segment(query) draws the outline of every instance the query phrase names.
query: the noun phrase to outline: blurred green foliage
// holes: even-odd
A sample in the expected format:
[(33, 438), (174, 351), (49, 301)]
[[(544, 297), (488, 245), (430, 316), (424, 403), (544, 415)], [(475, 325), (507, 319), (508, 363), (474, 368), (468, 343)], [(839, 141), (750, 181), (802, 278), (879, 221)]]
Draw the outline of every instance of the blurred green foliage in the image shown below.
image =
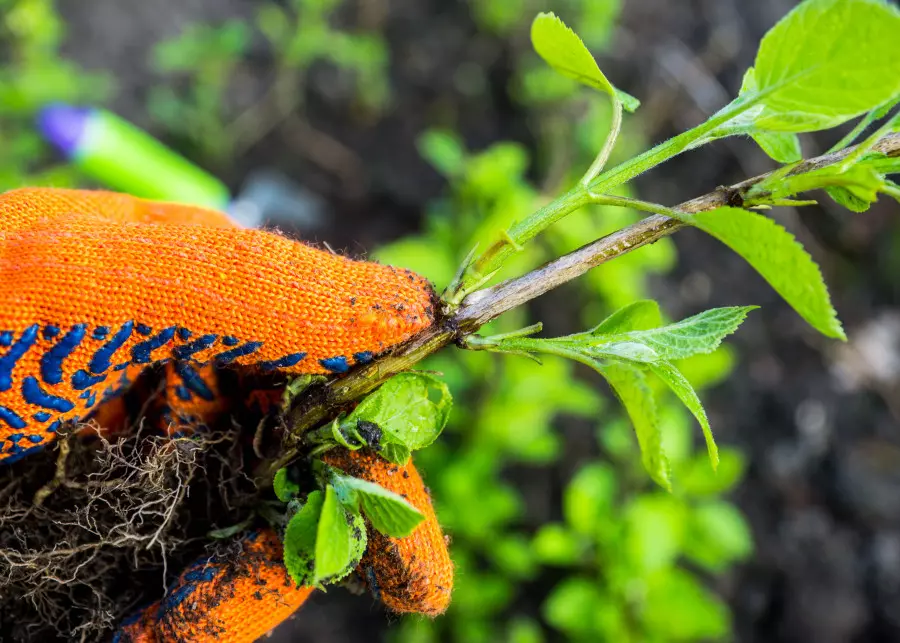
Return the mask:
[[(151, 90), (148, 107), (152, 116), (169, 131), (188, 139), (210, 162), (221, 162), (248, 148), (302, 106), (309, 69), (316, 63), (327, 63), (340, 75), (349, 75), (361, 109), (378, 112), (386, 106), (391, 94), (387, 75), (388, 57), (387, 45), (379, 33), (335, 28), (333, 15), (342, 3), (338, 0), (291, 0), (287, 3), (259, 2), (252, 25), (236, 18), (216, 26), (192, 25), (175, 38), (158, 44), (153, 50), (152, 65), (165, 81)], [(243, 71), (245, 81), (253, 71), (247, 68), (247, 55), (258, 39), (263, 40), (267, 53), (274, 61), (274, 72), (262, 94), (245, 105), (228, 104), (229, 90)], [(258, 47), (254, 52), (257, 57), (261, 54)]]
[[(753, 544), (748, 525), (736, 507), (721, 498), (741, 480), (745, 461), (735, 449), (723, 448), (718, 473), (712, 471), (704, 448), (695, 450), (691, 417), (676, 401), (659, 389), (665, 446), (673, 466), (674, 493), (668, 494), (655, 487), (644, 473), (632, 427), (617, 403), (610, 402), (598, 382), (566, 361), (548, 358), (541, 367), (523, 358), (459, 351), (433, 356), (424, 366), (444, 373), (458, 403), (443, 438), (416, 457), (433, 492), (439, 515), (450, 536), (457, 572), (454, 599), (447, 616), (434, 620), (407, 617), (393, 633), (395, 642), (428, 643), (433, 641), (539, 643), (552, 635), (574, 641), (691, 641), (728, 638), (731, 626), (728, 609), (709, 587), (709, 581), (752, 553)], [(458, 264), (476, 242), (538, 207), (559, 186), (576, 181), (601, 145), (609, 126), (608, 102), (587, 95), (537, 61), (530, 49), (521, 49), (512, 93), (534, 117), (540, 145), (534, 160), (520, 144), (501, 142), (472, 153), (452, 131), (432, 130), (420, 137), (420, 152), (448, 182), (447, 194), (430, 206), (422, 234), (395, 242), (376, 253), (380, 260), (410, 267), (430, 277), (440, 289), (449, 283)], [(563, 331), (594, 325), (609, 312), (648, 295), (648, 277), (669, 271), (676, 261), (673, 243), (666, 239), (593, 270), (566, 293), (584, 314)], [(576, 213), (548, 232), (544, 245), (529, 244), (497, 278), (519, 273), (634, 221), (638, 215), (622, 209), (591, 207)], [(520, 491), (512, 481), (545, 470), (566, 470), (559, 428), (569, 423), (594, 426), (593, 451), (555, 494), (552, 489)], [(609, 41), (619, 2), (568, 2), (549, 8), (566, 14), (595, 50)], [(481, 28), (512, 38), (527, 31), (531, 8), (527, 2), (471, 2)], [(724, 380), (733, 366), (734, 356), (726, 346), (713, 353), (678, 364), (698, 390)], [(493, 323), (484, 334), (514, 330), (535, 321), (519, 308)], [(542, 525), (529, 503), (539, 501), (562, 509), (559, 517)], [(630, 155), (643, 141), (627, 126), (616, 155)], [(539, 191), (525, 178), (533, 162), (542, 178), (555, 173)]]
[(227, 112), (225, 96), (236, 67), (240, 63), (251, 38), (251, 30), (243, 21), (231, 20), (218, 26), (190, 25), (178, 38), (157, 44), (153, 52), (153, 67), (160, 73), (182, 81), (177, 84), (170, 80), (152, 88), (148, 98), (148, 109), (151, 116), (169, 131), (186, 137), (209, 157), (222, 158), (231, 153), (230, 139), (226, 134), (227, 123), (231, 115)]
[[(482, 352), (452, 351), (432, 357), (424, 367), (442, 372), (458, 401), (445, 437), (416, 456), (432, 490), (440, 518), (451, 536), (458, 578), (449, 614), (436, 620), (405, 618), (391, 630), (393, 639), (409, 643), (439, 641), (541, 643), (553, 633), (572, 641), (690, 641), (728, 637), (730, 614), (706, 582), (750, 554), (752, 543), (746, 521), (722, 496), (741, 480), (745, 462), (737, 451), (723, 447), (718, 474), (712, 472), (704, 450), (695, 450), (690, 416), (674, 400), (662, 397), (666, 450), (673, 464), (674, 493), (657, 490), (644, 474), (631, 426), (619, 407), (604, 395), (599, 379), (562, 360), (547, 358), (541, 368), (527, 360)], [(523, 36), (535, 11), (552, 9), (565, 16), (595, 53), (609, 45), (621, 0), (469, 0), (478, 28), (510, 43), (515, 65), (510, 93), (528, 113), (539, 146), (533, 159), (522, 145), (505, 141), (473, 153), (452, 130), (431, 130), (420, 138), (421, 153), (448, 180), (446, 195), (430, 205), (422, 232), (380, 249), (378, 258), (417, 270), (443, 287), (474, 244), (537, 206), (577, 177), (603, 143), (609, 123), (609, 102), (587, 94), (540, 62)], [(332, 19), (340, 0), (295, 0), (261, 3), (251, 23), (234, 19), (218, 25), (195, 25), (154, 49), (150, 63), (161, 76), (148, 101), (150, 115), (171, 134), (186, 139), (208, 159), (221, 161), (245, 149), (288, 114), (301, 109), (309, 68), (321, 61), (351, 78), (361, 109), (383, 111), (390, 98), (387, 46), (381, 34), (336, 28)], [(0, 0), (6, 61), (0, 73), (0, 190), (26, 184), (78, 185), (81, 179), (72, 167), (56, 163), (32, 126), (35, 110), (51, 101), (103, 103), (114, 87), (107, 76), (87, 73), (59, 56), (66, 29), (51, 0)], [(593, 325), (611, 311), (648, 295), (648, 278), (671, 270), (676, 260), (673, 243), (666, 239), (596, 269), (565, 291), (583, 314), (567, 330)], [(572, 215), (512, 260), (500, 277), (525, 270), (637, 219), (636, 212), (593, 206)], [(561, 425), (591, 426), (593, 445), (574, 471), (541, 498), (554, 509), (550, 523), (539, 520), (533, 490), (521, 491), (513, 480), (543, 471), (547, 480), (565, 469)], [(275, 61), (275, 75), (266, 93), (247, 105), (230, 105), (227, 96), (253, 48), (263, 45)], [(714, 385), (731, 371), (734, 355), (724, 348), (678, 365), (698, 389)], [(511, 331), (532, 321), (525, 310), (515, 310), (485, 331)], [(616, 156), (629, 157), (643, 144), (633, 125), (624, 129)], [(538, 188), (527, 177), (542, 177)]]
[(87, 72), (60, 56), (60, 48), (66, 35), (65, 25), (56, 12), (55, 0), (0, 0), (1, 30), (5, 58), (0, 70), (0, 190), (27, 185), (76, 186), (79, 182), (79, 174), (73, 167), (60, 163), (43, 142), (34, 125), (35, 112), (42, 106), (57, 101), (77, 103), (83, 101), (101, 102), (113, 92), (113, 81), (106, 75)]

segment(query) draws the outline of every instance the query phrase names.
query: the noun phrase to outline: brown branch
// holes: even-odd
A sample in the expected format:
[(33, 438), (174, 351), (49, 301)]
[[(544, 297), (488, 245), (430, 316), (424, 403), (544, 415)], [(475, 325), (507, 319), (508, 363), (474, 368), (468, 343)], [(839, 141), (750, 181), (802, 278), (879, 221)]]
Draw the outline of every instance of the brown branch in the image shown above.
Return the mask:
[[(281, 452), (276, 459), (265, 462), (258, 472), (261, 484), (269, 484), (275, 471), (297, 457), (302, 434), (333, 417), (350, 403), (373, 390), (391, 376), (408, 369), (427, 356), (477, 330), (493, 319), (583, 274), (601, 264), (665, 237), (686, 225), (678, 221), (661, 215), (652, 215), (630, 226), (599, 239), (548, 263), (521, 277), (511, 279), (469, 295), (455, 312), (441, 318), (433, 325), (393, 351), (369, 364), (355, 369), (345, 376), (309, 389), (294, 402), (286, 419), (289, 429)], [(720, 187), (712, 192), (681, 204), (674, 209), (689, 213), (706, 211), (725, 206), (742, 206), (748, 190), (770, 175), (764, 174), (728, 187)], [(800, 174), (835, 164), (844, 158), (853, 148), (813, 158), (799, 164), (790, 174)], [(889, 156), (900, 156), (900, 134), (890, 134), (880, 139), (873, 149)]]
[[(455, 318), (462, 328), (474, 327), (472, 332), (501, 314), (521, 305), (583, 274), (602, 263), (654, 242), (686, 226), (683, 222), (661, 215), (654, 215), (588, 244), (521, 277), (509, 280), (474, 293), (464, 300)], [(712, 192), (678, 205), (674, 209), (687, 213), (706, 211), (725, 206), (742, 207), (745, 195), (752, 187), (770, 175), (764, 174), (728, 187), (721, 187)], [(837, 163), (849, 154), (850, 149), (810, 159), (799, 164), (789, 175), (802, 174)], [(890, 156), (900, 156), (900, 134), (891, 134), (882, 138), (872, 149)]]

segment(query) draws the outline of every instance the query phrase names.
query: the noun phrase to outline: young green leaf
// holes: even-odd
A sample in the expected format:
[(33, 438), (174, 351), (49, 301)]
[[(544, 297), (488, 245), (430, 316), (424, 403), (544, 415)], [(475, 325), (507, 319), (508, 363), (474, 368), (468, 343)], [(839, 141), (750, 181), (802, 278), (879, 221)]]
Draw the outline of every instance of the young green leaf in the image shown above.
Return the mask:
[(380, 456), (392, 463), (402, 465), (407, 463), (411, 456), (411, 450), (407, 447), (401, 444), (395, 443), (385, 443), (379, 452)]
[(567, 523), (577, 533), (590, 536), (605, 528), (605, 524), (613, 514), (619, 483), (617, 472), (607, 464), (593, 463), (582, 468), (573, 478), (566, 488), (563, 497), (563, 514)]
[(594, 58), (579, 37), (553, 13), (540, 13), (533, 22), (531, 32), (531, 39), (535, 50), (551, 67), (561, 74), (607, 94), (615, 101), (621, 102), (626, 111), (634, 112), (640, 104), (637, 99), (615, 88), (600, 70)]
[(709, 422), (702, 404), (692, 386), (675, 366), (667, 362), (660, 362), (649, 365), (650, 370), (666, 383), (675, 394), (695, 417), (701, 426), (707, 446), (710, 461), (714, 470), (718, 468), (719, 461), (718, 449), (713, 436)]
[(331, 480), (339, 496), (346, 497), (352, 506), (357, 508), (361, 505), (363, 511), (375, 529), (386, 535), (398, 538), (406, 537), (424, 520), (424, 516), (403, 497), (377, 484), (349, 476), (334, 474)]
[(221, 540), (230, 539), (236, 535), (250, 528), (256, 516), (251, 516), (251, 517), (239, 523), (218, 529), (211, 530), (207, 533), (207, 537), (212, 539)]
[[(433, 376), (423, 373), (414, 372), (397, 374), (363, 400), (345, 420), (343, 424), (357, 425), (358, 420), (375, 423), (382, 431), (382, 454), (397, 463), (404, 463), (409, 458), (409, 451), (424, 448), (433, 442), (444, 428), (452, 406), (452, 397), (446, 384)], [(388, 445), (397, 445), (402, 448), (387, 449)]]
[[(751, 109), (745, 111), (729, 121), (715, 129), (711, 134), (694, 144), (702, 144), (720, 138), (731, 136), (750, 135), (765, 153), (779, 163), (793, 163), (802, 159), (802, 152), (799, 139), (796, 134), (785, 132), (776, 132), (766, 131), (756, 126), (754, 120), (763, 110), (762, 105), (756, 105)], [(744, 100), (760, 102), (758, 94), (754, 68), (750, 67), (745, 73), (739, 95)]]
[(754, 118), (757, 128), (772, 131), (801, 132), (831, 128), (881, 105), (900, 92), (900, 11), (882, 0), (805, 0), (769, 31), (763, 39), (756, 58), (755, 71), (756, 90), (763, 95), (761, 112)]
[(663, 323), (658, 303), (652, 300), (640, 300), (619, 309), (590, 331), (591, 335), (611, 335), (638, 330), (644, 330), (657, 327)]
[(596, 358), (604, 359), (609, 358), (620, 359), (633, 362), (642, 363), (654, 363), (661, 359), (658, 353), (645, 344), (640, 342), (620, 341), (612, 341), (614, 342), (605, 343), (594, 346), (590, 345), (584, 345), (580, 348), (582, 352)]
[(695, 497), (706, 497), (720, 495), (732, 489), (739, 483), (745, 472), (746, 464), (743, 454), (732, 448), (726, 447), (720, 451), (720, 462), (718, 468), (714, 473), (709, 466), (708, 458), (698, 454), (683, 462), (677, 476), (680, 490), (686, 494)]
[[(744, 125), (745, 131), (750, 134), (763, 151), (769, 156), (780, 163), (793, 163), (802, 159), (802, 152), (799, 139), (796, 134), (779, 132), (769, 132), (761, 130), (753, 125), (753, 118), (758, 114), (759, 108), (740, 116), (726, 126), (723, 130), (733, 130), (734, 134), (741, 133), (741, 125)], [(739, 95), (745, 97), (755, 95), (758, 91), (755, 69), (751, 66), (745, 73)]]
[(887, 175), (900, 173), (900, 157), (890, 157), (878, 152), (872, 152), (861, 161), (860, 165), (864, 165), (883, 175)]
[(883, 191), (885, 184), (884, 175), (880, 173), (867, 161), (861, 161), (846, 169), (833, 165), (802, 173), (780, 177), (774, 175), (753, 187), (748, 193), (747, 202), (755, 205), (775, 202), (805, 192), (817, 189), (842, 188), (850, 192), (858, 198), (870, 203), (875, 201), (879, 192)]
[(281, 468), (275, 474), (273, 482), (273, 488), (276, 496), (281, 502), (288, 503), (299, 491), (299, 485), (288, 479), (288, 475), (287, 468)]
[[(891, 99), (876, 109), (872, 110), (857, 123), (852, 130), (839, 140), (836, 144), (829, 148), (828, 153), (832, 153), (841, 150), (845, 149), (856, 142), (863, 133), (875, 122), (885, 117), (900, 101), (900, 96), (896, 96)], [(888, 129), (897, 130), (889, 126)]]
[(358, 513), (348, 511), (342, 504), (334, 487), (327, 485), (321, 509), (315, 540), (315, 582), (320, 583), (325, 581), (332, 582), (339, 580), (348, 574), (358, 563), (365, 548), (366, 535), (364, 522)]
[(825, 192), (838, 204), (854, 212), (859, 213), (866, 212), (870, 207), (874, 200), (865, 195), (860, 196), (851, 188), (840, 186), (825, 187)]
[(647, 330), (631, 332), (616, 336), (617, 340), (640, 343), (652, 349), (658, 358), (650, 361), (683, 359), (694, 355), (709, 353), (718, 348), (724, 338), (734, 332), (746, 318), (747, 313), (756, 308), (755, 306), (713, 308), (667, 326)]
[(654, 398), (645, 376), (639, 369), (620, 363), (597, 364), (598, 371), (603, 375), (625, 408), (635, 429), (642, 456), (643, 465), (653, 480), (666, 489), (671, 491), (671, 485), (669, 465), (662, 446), (662, 441)]
[(753, 552), (753, 537), (747, 521), (735, 506), (721, 500), (710, 500), (698, 503), (691, 513), (684, 553), (688, 559), (713, 572), (721, 572), (731, 563), (748, 557)]
[(316, 580), (314, 564), (317, 530), (324, 500), (324, 494), (317, 490), (310, 493), (305, 503), (299, 512), (293, 515), (287, 526), (284, 537), (284, 563), (291, 577), (298, 586), (307, 586), (315, 584)]
[(418, 138), (417, 145), (420, 155), (426, 160), (439, 172), (444, 176), (449, 177), (458, 176), (463, 169), (466, 161), (466, 150), (463, 143), (458, 134), (452, 131), (439, 129), (429, 129)]
[(796, 134), (785, 132), (769, 132), (760, 130), (751, 133), (752, 137), (760, 147), (769, 157), (778, 162), (784, 164), (793, 163), (799, 161), (803, 158), (799, 139)]
[(819, 268), (808, 254), (789, 232), (768, 218), (743, 209), (724, 207), (712, 211), (678, 215), (679, 219), (704, 231), (720, 240), (750, 263), (769, 283), (807, 322), (826, 336), (846, 339), (842, 328), (831, 302)]

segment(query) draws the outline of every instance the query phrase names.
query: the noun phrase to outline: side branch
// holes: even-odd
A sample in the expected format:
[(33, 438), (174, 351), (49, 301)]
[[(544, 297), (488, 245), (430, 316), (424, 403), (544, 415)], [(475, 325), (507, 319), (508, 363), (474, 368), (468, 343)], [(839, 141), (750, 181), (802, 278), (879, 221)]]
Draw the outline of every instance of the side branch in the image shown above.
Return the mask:
[[(459, 327), (471, 332), (507, 311), (523, 304), (585, 273), (596, 266), (667, 236), (686, 225), (680, 221), (661, 215), (654, 215), (588, 244), (525, 275), (473, 293), (463, 301), (456, 317)], [(767, 173), (728, 187), (720, 187), (714, 191), (674, 207), (685, 214), (711, 210), (725, 206), (741, 207), (750, 188), (768, 177)], [(844, 159), (855, 147), (800, 162), (789, 175), (800, 174), (835, 164)], [(890, 156), (900, 156), (900, 134), (891, 134), (883, 137), (872, 149)]]
[[(270, 484), (274, 471), (298, 457), (303, 434), (335, 416), (349, 404), (373, 390), (390, 377), (409, 368), (432, 353), (477, 331), (480, 327), (504, 313), (533, 299), (583, 274), (598, 265), (656, 241), (686, 225), (674, 219), (656, 214), (588, 244), (525, 275), (473, 293), (460, 304), (459, 308), (393, 351), (369, 364), (355, 369), (345, 376), (309, 389), (294, 401), (286, 419), (287, 431), (276, 459), (264, 462), (257, 473), (262, 484)], [(721, 187), (707, 194), (681, 204), (674, 209), (687, 213), (706, 211), (725, 206), (742, 207), (747, 191), (770, 175), (764, 174), (728, 187)], [(834, 164), (844, 159), (855, 148), (850, 148), (839, 152), (828, 154), (799, 163), (790, 174), (804, 173)], [(900, 156), (900, 134), (889, 134), (881, 139), (872, 149), (890, 156)]]

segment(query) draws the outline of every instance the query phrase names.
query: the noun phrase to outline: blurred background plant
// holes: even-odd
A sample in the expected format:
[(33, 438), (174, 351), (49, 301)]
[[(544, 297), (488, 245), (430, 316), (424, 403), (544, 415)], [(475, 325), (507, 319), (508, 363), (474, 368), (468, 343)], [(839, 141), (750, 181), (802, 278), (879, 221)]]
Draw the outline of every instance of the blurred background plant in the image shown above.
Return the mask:
[[(719, 497), (741, 479), (744, 458), (734, 449), (725, 449), (719, 476), (712, 472), (705, 452), (694, 453), (689, 415), (674, 401), (663, 396), (667, 450), (672, 454), (676, 491), (671, 495), (659, 490), (644, 474), (632, 428), (618, 405), (603, 394), (604, 385), (567, 362), (548, 357), (541, 368), (522, 358), (459, 351), (438, 355), (422, 365), (446, 374), (458, 404), (443, 439), (418, 455), (452, 544), (458, 579), (448, 615), (436, 620), (407, 618), (391, 640), (420, 643), (441, 641), (530, 643), (547, 640), (546, 627), (572, 641), (689, 641), (726, 638), (731, 632), (729, 610), (703, 583), (752, 553), (752, 536), (739, 510)], [(375, 252), (378, 260), (412, 267), (442, 286), (450, 281), (461, 257), (478, 241), (534, 209), (563, 186), (576, 182), (602, 145), (609, 124), (608, 104), (556, 74), (538, 59), (527, 42), (517, 54), (511, 92), (532, 115), (538, 137), (534, 160), (524, 146), (506, 140), (474, 153), (450, 130), (429, 130), (418, 139), (422, 155), (448, 180), (447, 194), (429, 205), (422, 235), (406, 237)], [(668, 272), (676, 262), (674, 244), (666, 240), (596, 269), (567, 291), (582, 319), (560, 318), (545, 307), (506, 315), (484, 333), (513, 331), (541, 319), (551, 335), (593, 325), (621, 306), (649, 296), (648, 276)], [(634, 212), (593, 206), (577, 213), (552, 230), (543, 246), (529, 245), (507, 269), (512, 276), (637, 220)], [(592, 51), (602, 50), (618, 16), (617, 2), (567, 2), (551, 9), (580, 16), (573, 29), (588, 36)], [(527, 33), (532, 14), (526, 3), (472, 2), (481, 28), (516, 35)], [(726, 347), (683, 366), (696, 387), (710, 386), (726, 377), (732, 368), (733, 355)], [(630, 155), (646, 142), (633, 126), (622, 136), (618, 155)], [(531, 167), (539, 168), (532, 182), (526, 174)], [(563, 436), (577, 440), (567, 450)]]
[[(389, 96), (387, 78), (387, 46), (378, 32), (354, 32), (332, 28), (330, 19), (341, 3), (337, 0), (291, 0), (284, 5), (276, 2), (260, 2), (252, 21), (232, 19), (215, 26), (200, 24), (189, 25), (178, 37), (157, 44), (153, 50), (153, 68), (169, 77), (169, 82), (151, 89), (148, 107), (152, 116), (169, 131), (185, 137), (209, 163), (221, 164), (230, 157), (245, 151), (288, 117), (303, 109), (303, 89), (307, 73), (316, 62), (327, 62), (339, 73), (333, 80), (338, 86), (335, 91), (351, 92), (359, 109), (375, 114), (385, 107)], [(238, 66), (244, 64), (254, 36), (254, 26), (262, 37), (274, 66), (264, 93), (236, 114), (227, 101), (229, 87)]]
[(0, 9), (3, 17), (2, 26), (3, 63), (0, 67), (0, 189), (4, 190), (23, 185), (75, 186), (78, 182), (78, 173), (70, 167), (58, 162), (33, 125), (35, 114), (40, 107), (55, 101), (78, 103), (83, 101), (102, 102), (111, 94), (115, 83), (108, 75), (89, 73), (60, 55), (60, 48), (66, 36), (66, 24), (57, 13), (53, 0), (1, 0)]
[[(727, 607), (704, 587), (701, 577), (720, 572), (752, 553), (752, 538), (740, 511), (718, 497), (740, 480), (744, 460), (735, 449), (725, 449), (719, 475), (712, 472), (704, 450), (694, 454), (691, 419), (681, 407), (664, 396), (665, 442), (673, 463), (676, 490), (672, 495), (658, 490), (644, 473), (629, 420), (600, 391), (604, 385), (562, 360), (547, 358), (541, 367), (521, 358), (456, 351), (434, 357), (422, 365), (445, 374), (458, 404), (442, 440), (418, 455), (452, 544), (458, 574), (453, 603), (446, 617), (434, 620), (408, 618), (393, 636), (396, 641), (438, 641), (446, 631), (454, 641), (545, 641), (540, 620), (572, 641), (686, 641), (725, 637), (731, 631)], [(424, 235), (404, 238), (375, 252), (379, 260), (412, 267), (441, 285), (449, 281), (461, 255), (489, 230), (506, 228), (520, 213), (534, 210), (541, 197), (524, 177), (529, 153), (519, 145), (503, 141), (472, 155), (451, 133), (430, 131), (421, 138), (422, 153), (447, 177), (450, 193), (430, 206)], [(584, 309), (585, 325), (592, 325), (623, 304), (647, 296), (646, 276), (668, 270), (674, 262), (674, 246), (668, 240), (600, 268), (566, 293)], [(633, 213), (590, 207), (556, 230), (544, 248), (531, 247), (518, 257), (517, 273), (630, 222)], [(724, 349), (681, 366), (698, 389), (716, 383), (731, 371), (733, 354)], [(544, 308), (529, 319), (521, 308), (499, 320), (486, 333), (512, 331), (540, 318), (566, 332), (576, 320), (548, 318)], [(576, 181), (599, 145), (576, 157), (568, 180)], [(565, 453), (563, 434), (576, 439), (578, 454)], [(686, 559), (702, 571), (699, 576), (678, 563)], [(578, 139), (595, 137), (589, 128)], [(566, 477), (554, 480), (553, 468)]]
[[(445, 375), (458, 402), (442, 440), (417, 456), (452, 542), (458, 573), (453, 606), (440, 619), (389, 619), (360, 597), (320, 596), (278, 634), (285, 640), (345, 641), (381, 638), (398, 643), (588, 641), (811, 640), (837, 642), (900, 632), (889, 606), (900, 597), (900, 526), (890, 501), (897, 494), (896, 394), (900, 373), (865, 375), (854, 351), (827, 357), (748, 269), (709, 242), (685, 233), (619, 259), (493, 324), (498, 333), (541, 320), (550, 335), (583, 329), (636, 298), (656, 297), (674, 319), (715, 304), (767, 304), (734, 345), (679, 366), (704, 397), (722, 445), (720, 472), (713, 475), (688, 414), (660, 389), (666, 448), (674, 467), (672, 495), (655, 488), (641, 468), (629, 423), (594, 373), (548, 357), (542, 368), (522, 358), (452, 350), (424, 365)], [(535, 12), (554, 10), (580, 34), (615, 83), (644, 101), (644, 108), (627, 122), (615, 154), (624, 158), (719, 107), (739, 83), (761, 33), (796, 3), (792, 0), (696, 0), (688, 11), (664, 0), (274, 0), (250, 4), (237, 0), (167, 0), (124, 8), (115, 0), (0, 0), (0, 189), (39, 184), (94, 187), (41, 143), (32, 121), (37, 108), (54, 101), (110, 106), (236, 187), (250, 170), (271, 164), (332, 203), (335, 218), (321, 236), (353, 253), (373, 247), (376, 258), (418, 270), (442, 288), (476, 240), (520, 217), (580, 177), (605, 138), (609, 105), (549, 69), (532, 51), (527, 32)], [(830, 211), (788, 215), (792, 228), (829, 271), (837, 305), (851, 329), (900, 301), (900, 284), (890, 276), (900, 247), (900, 228), (878, 207), (843, 231)], [(676, 161), (637, 185), (652, 199), (670, 204), (772, 167), (754, 147), (736, 140)], [(507, 269), (521, 271), (635, 220), (631, 211), (593, 207), (569, 217)], [(732, 498), (751, 516), (752, 530)]]

